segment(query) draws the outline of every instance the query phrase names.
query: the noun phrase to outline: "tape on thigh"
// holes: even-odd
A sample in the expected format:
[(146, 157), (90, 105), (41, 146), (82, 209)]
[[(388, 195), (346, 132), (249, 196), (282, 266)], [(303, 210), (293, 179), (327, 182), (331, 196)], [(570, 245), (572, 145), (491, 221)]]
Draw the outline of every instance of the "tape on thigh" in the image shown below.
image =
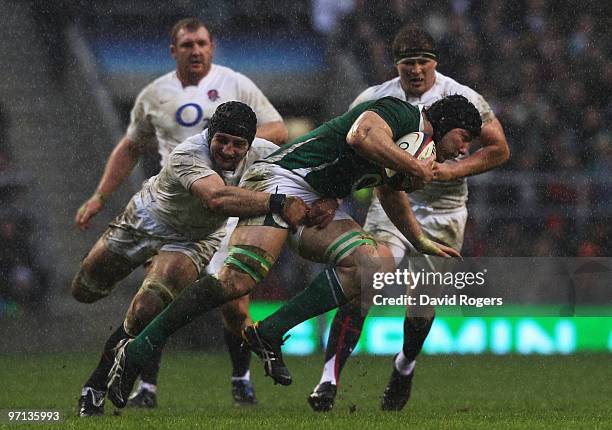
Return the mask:
[(337, 265), (340, 261), (353, 253), (359, 246), (368, 245), (377, 246), (377, 243), (373, 237), (362, 231), (349, 231), (340, 236), (329, 246), (325, 252), (325, 259), (329, 264)]
[(249, 245), (237, 245), (229, 248), (228, 255), (224, 262), (224, 266), (232, 266), (249, 275), (256, 282), (260, 282), (267, 275), (273, 264), (273, 260), (267, 252), (260, 248)]
[(158, 279), (145, 279), (139, 291), (145, 292), (149, 292), (159, 297), (162, 302), (166, 306), (171, 303), (174, 299), (174, 295), (170, 289), (162, 282)]

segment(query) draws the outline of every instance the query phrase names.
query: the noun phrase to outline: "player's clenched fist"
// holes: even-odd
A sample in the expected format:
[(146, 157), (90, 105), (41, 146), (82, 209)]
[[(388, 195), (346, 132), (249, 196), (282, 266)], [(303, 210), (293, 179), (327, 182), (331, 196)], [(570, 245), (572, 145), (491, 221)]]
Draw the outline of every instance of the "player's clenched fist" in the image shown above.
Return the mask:
[(421, 171), (417, 177), (425, 184), (430, 182), (434, 179), (434, 175), (433, 166), (435, 160), (435, 156), (432, 156), (424, 160), (415, 160), (419, 166)]
[(103, 195), (99, 193), (96, 193), (86, 201), (79, 209), (75, 217), (75, 221), (78, 227), (82, 230), (89, 228), (89, 221), (99, 212), (103, 209), (105, 199)]
[(334, 198), (322, 198), (312, 203), (306, 223), (306, 226), (313, 227), (315, 226), (319, 229), (323, 229), (333, 221), (335, 212), (339, 205), (338, 200)]
[(298, 226), (303, 224), (306, 222), (310, 208), (304, 201), (297, 197), (291, 196), (287, 196), (282, 205), (282, 209), (280, 213), (281, 217), (287, 222), (292, 230), (296, 230)]

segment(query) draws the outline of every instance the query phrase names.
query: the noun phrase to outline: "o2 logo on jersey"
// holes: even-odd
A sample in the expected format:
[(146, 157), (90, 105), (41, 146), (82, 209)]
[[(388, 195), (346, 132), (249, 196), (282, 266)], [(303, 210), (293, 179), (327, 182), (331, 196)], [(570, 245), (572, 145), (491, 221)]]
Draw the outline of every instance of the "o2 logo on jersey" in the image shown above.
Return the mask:
[[(200, 122), (203, 118), (204, 113), (202, 107), (196, 103), (188, 103), (179, 107), (176, 112), (175, 118), (177, 123), (185, 127), (190, 127), (194, 126)], [(206, 126), (208, 122), (208, 119), (205, 120)]]

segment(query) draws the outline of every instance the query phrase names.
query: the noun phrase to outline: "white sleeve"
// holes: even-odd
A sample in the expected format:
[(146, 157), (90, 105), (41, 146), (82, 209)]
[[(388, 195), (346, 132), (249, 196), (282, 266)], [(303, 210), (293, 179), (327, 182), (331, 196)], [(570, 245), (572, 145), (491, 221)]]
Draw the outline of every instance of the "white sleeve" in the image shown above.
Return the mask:
[(267, 157), (274, 152), (279, 151), (279, 146), (267, 140), (260, 138), (256, 138), (250, 148), (249, 153), (251, 165), (255, 161), (260, 160)]
[(251, 107), (257, 116), (257, 124), (260, 125), (271, 122), (282, 121), (282, 117), (258, 87), (247, 77), (237, 72), (238, 85), (239, 101), (243, 102)]
[(485, 124), (495, 119), (495, 115), (492, 109), (489, 104), (484, 98), (484, 97), (474, 90), (464, 85), (458, 85), (456, 91), (452, 94), (459, 94), (464, 96), (476, 107), (480, 114), (483, 124)]
[(192, 151), (184, 150), (180, 148), (176, 148), (171, 154), (168, 163), (173, 175), (174, 175), (185, 189), (190, 190), (193, 183), (199, 179), (215, 174), (217, 174), (212, 168), (210, 161)]
[(369, 101), (374, 99), (374, 96), (372, 87), (370, 87), (359, 94), (355, 100), (350, 104), (349, 109), (349, 110), (360, 104), (364, 102)]
[(126, 135), (129, 139), (137, 143), (148, 145), (151, 144), (157, 144), (157, 140), (154, 126), (152, 125), (149, 113), (151, 109), (151, 97), (147, 87), (140, 92), (132, 109), (130, 116), (130, 123), (127, 130)]

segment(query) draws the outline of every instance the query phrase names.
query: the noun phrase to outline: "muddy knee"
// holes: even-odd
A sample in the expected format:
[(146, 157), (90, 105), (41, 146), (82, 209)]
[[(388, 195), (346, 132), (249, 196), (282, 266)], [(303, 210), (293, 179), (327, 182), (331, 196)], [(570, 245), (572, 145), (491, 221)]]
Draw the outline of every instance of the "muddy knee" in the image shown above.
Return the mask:
[(89, 274), (82, 266), (72, 282), (71, 289), (72, 296), (78, 301), (84, 303), (93, 303), (109, 295), (114, 284), (97, 280)]
[(173, 301), (174, 295), (170, 289), (160, 280), (156, 279), (146, 279), (132, 301), (124, 322), (124, 329), (127, 334), (134, 337), (138, 335), (147, 324), (164, 309), (167, 305)]

